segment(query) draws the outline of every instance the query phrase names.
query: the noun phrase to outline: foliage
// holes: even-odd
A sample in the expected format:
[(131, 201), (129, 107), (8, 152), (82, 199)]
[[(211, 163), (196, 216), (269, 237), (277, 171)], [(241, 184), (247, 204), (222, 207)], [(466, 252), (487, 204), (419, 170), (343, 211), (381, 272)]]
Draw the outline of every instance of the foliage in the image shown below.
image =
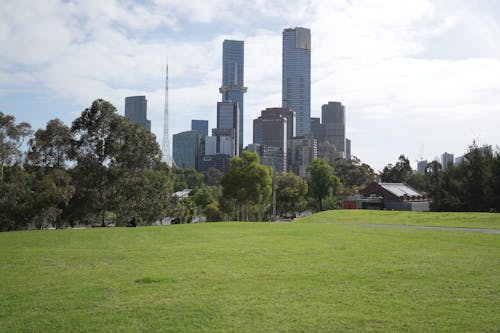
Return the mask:
[(206, 217), (207, 222), (213, 222), (222, 221), (223, 217), (219, 207), (216, 202), (212, 202), (207, 205), (203, 211), (203, 212)]
[(27, 226), (31, 219), (33, 195), (30, 188), (30, 174), (17, 165), (12, 166), (5, 166), (3, 180), (0, 184), (0, 231), (6, 231), (20, 229)]
[(315, 198), (318, 205), (320, 211), (322, 211), (324, 207), (324, 201), (328, 196), (337, 194), (342, 188), (342, 184), (340, 180), (334, 173), (333, 167), (328, 164), (328, 162), (322, 159), (317, 159), (313, 161), (308, 169), (311, 175), (311, 178), (309, 182), (309, 191), (311, 196)]
[(343, 185), (344, 190), (344, 194), (352, 194), (359, 190), (362, 186), (377, 180), (377, 176), (372, 168), (367, 164), (363, 163), (354, 155), (350, 160), (341, 158), (336, 159), (332, 164), (335, 171), (335, 174), (340, 180)]
[(191, 223), (196, 214), (196, 205), (193, 200), (189, 197), (183, 198), (178, 198), (177, 196), (173, 196), (170, 200), (170, 208), (168, 213), (173, 219), (172, 224), (182, 224)]
[(306, 181), (300, 177), (292, 173), (285, 172), (276, 177), (277, 188), (276, 193), (277, 211), (279, 215), (286, 216), (290, 214), (300, 213), (305, 210), (307, 202), (306, 203), (305, 196), (308, 191), (308, 186)]
[(32, 134), (31, 126), (25, 122), (18, 124), (15, 123), (15, 117), (10, 115), (6, 115), (2, 112), (0, 112), (0, 182), (3, 182), (4, 178), (4, 167), (19, 162), (22, 156), (20, 148), (26, 138)]
[(272, 186), (271, 168), (260, 164), (258, 155), (252, 152), (244, 151), (242, 157), (234, 157), (231, 161), (229, 171), (224, 176), (221, 182), (223, 189), (223, 200), (230, 202), (234, 200), (238, 207), (244, 207), (243, 213), (248, 210), (248, 205), (252, 203), (259, 206), (258, 220), (262, 220), (262, 205), (269, 201), (272, 191), (271, 184)]
[(34, 138), (29, 140), (29, 144), (30, 150), (27, 157), (30, 164), (40, 167), (53, 168), (65, 168), (67, 162), (71, 146), (71, 142), (72, 136), (69, 127), (67, 126), (58, 119), (48, 121), (46, 129), (40, 129), (35, 132)]
[(56, 227), (61, 227), (63, 222), (60, 218), (64, 209), (66, 209), (75, 191), (70, 174), (66, 170), (57, 168), (50, 169), (36, 168), (32, 173), (32, 179), (31, 192), (33, 196), (31, 207), (32, 212), (31, 216), (31, 220), (38, 229), (52, 225)]
[(173, 168), (173, 173), (175, 181), (174, 186), (174, 191), (180, 191), (186, 189), (194, 189), (202, 185), (204, 178), (203, 174), (199, 173), (195, 169), (191, 168)]
[(383, 170), (380, 175), (381, 182), (394, 183), (400, 183), (407, 182), (410, 177), (412, 176), (413, 172), (410, 163), (408, 159), (405, 155), (400, 155), (398, 161), (394, 166), (391, 164), (387, 165)]
[(205, 182), (207, 186), (220, 186), (221, 182), (222, 179), (224, 175), (223, 172), (218, 169), (211, 167), (205, 172)]

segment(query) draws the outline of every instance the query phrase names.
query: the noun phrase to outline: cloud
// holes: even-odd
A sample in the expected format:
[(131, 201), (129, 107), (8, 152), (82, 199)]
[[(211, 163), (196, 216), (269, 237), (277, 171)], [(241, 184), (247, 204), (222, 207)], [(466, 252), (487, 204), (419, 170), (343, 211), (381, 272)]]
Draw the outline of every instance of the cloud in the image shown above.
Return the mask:
[[(394, 162), (401, 153), (416, 154), (423, 143), (432, 157), (446, 150), (460, 154), (474, 138), (479, 137), (486, 143), (498, 143), (500, 139), (496, 126), (499, 122), (498, 95), (500, 88), (500, 6), (479, 6), (469, 1), (389, 0), (373, 2), (369, 0), (225, 1), (221, 0), (207, 1), (155, 0), (149, 2), (119, 1), (37, 1), (20, 0), (0, 2), (0, 94), (4, 102), (0, 106), (5, 111), (7, 105), (15, 107), (21, 94), (44, 94), (46, 100), (54, 100), (54, 109), (71, 104), (80, 111), (96, 98), (107, 98), (123, 111), (124, 97), (132, 95), (147, 95), (148, 112), (158, 139), (162, 139), (165, 61), (169, 56), (171, 133), (189, 130), (191, 118), (209, 119), (211, 128), (215, 126), (216, 103), (220, 98), (222, 43), (224, 38), (245, 40), (245, 82), (249, 89), (245, 97), (245, 144), (252, 140), (252, 121), (264, 108), (281, 105), (281, 34), (284, 27), (304, 26), (312, 29), (312, 116), (319, 116), (321, 105), (333, 100), (341, 101), (347, 108), (347, 133), (353, 141), (353, 153), (380, 170), (388, 162)], [(48, 111), (38, 116), (46, 122), (52, 112)]]

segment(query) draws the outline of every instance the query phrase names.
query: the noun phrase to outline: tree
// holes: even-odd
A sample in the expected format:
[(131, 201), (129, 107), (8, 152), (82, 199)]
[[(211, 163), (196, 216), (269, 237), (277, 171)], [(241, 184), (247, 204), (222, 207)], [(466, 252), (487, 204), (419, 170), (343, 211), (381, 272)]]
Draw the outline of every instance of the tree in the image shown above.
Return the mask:
[(66, 170), (57, 168), (51, 169), (38, 168), (32, 170), (32, 180), (31, 190), (33, 197), (31, 205), (32, 210), (31, 221), (39, 228), (52, 224), (57, 227), (61, 227), (63, 223), (60, 217), (63, 211), (68, 205), (75, 191), (70, 174)]
[(28, 144), (30, 149), (28, 155), (28, 160), (32, 165), (51, 168), (65, 168), (71, 146), (71, 132), (68, 126), (64, 125), (59, 119), (49, 120), (46, 126), (46, 129), (40, 129), (35, 132), (34, 138), (30, 139)]
[(215, 202), (211, 202), (211, 203), (207, 205), (203, 211), (205, 215), (208, 222), (212, 222), (221, 221), (222, 219), (222, 214), (217, 203)]
[(71, 156), (77, 163), (76, 167), (71, 170), (77, 191), (71, 202), (71, 217), (86, 221), (101, 215), (103, 225), (106, 211), (123, 211), (123, 219), (127, 215), (140, 215), (149, 222), (164, 211), (161, 201), (168, 197), (170, 190), (170, 186), (166, 180), (170, 172), (161, 164), (161, 151), (153, 135), (138, 125), (117, 114), (115, 107), (108, 102), (100, 99), (93, 102), (91, 107), (84, 110), (79, 118), (73, 122), (71, 130), (74, 138), (72, 142)]
[(224, 173), (218, 169), (211, 167), (205, 172), (205, 182), (207, 186), (220, 186), (222, 178), (224, 175)]
[(285, 172), (276, 177), (277, 187), (276, 194), (277, 210), (278, 214), (286, 216), (289, 214), (293, 214), (297, 212), (303, 212), (307, 203), (305, 199), (308, 190), (308, 186), (306, 181), (300, 177), (292, 173)]
[(406, 182), (410, 178), (413, 173), (409, 160), (404, 155), (400, 155), (398, 161), (394, 166), (391, 164), (387, 165), (380, 174), (380, 178), (382, 182), (395, 183), (399, 183)]
[(5, 231), (13, 230), (22, 228), (28, 225), (31, 220), (33, 194), (30, 189), (30, 174), (17, 165), (7, 165), (4, 170), (3, 181), (0, 182), (0, 230)]
[(187, 188), (192, 189), (199, 187), (203, 183), (204, 177), (203, 175), (192, 168), (177, 168), (173, 170), (175, 182), (174, 185), (174, 191), (180, 191)]
[(271, 172), (271, 168), (260, 164), (258, 155), (255, 153), (244, 151), (242, 157), (235, 157), (231, 160), (229, 170), (223, 178), (221, 182), (223, 189), (223, 199), (227, 202), (234, 200), (238, 207), (245, 207), (247, 210), (249, 204), (253, 203), (259, 205), (258, 213), (260, 222), (262, 218), (262, 206), (270, 197), (272, 190), (271, 186), (272, 182)]
[(32, 134), (31, 126), (25, 122), (18, 124), (15, 123), (15, 117), (10, 115), (6, 115), (2, 112), (0, 112), (0, 184), (4, 179), (4, 167), (20, 161), (22, 156), (20, 148), (24, 142), (24, 140)]
[(335, 171), (336, 176), (338, 176), (344, 187), (344, 194), (350, 194), (355, 193), (358, 189), (367, 184), (373, 182), (377, 180), (377, 176), (372, 168), (367, 164), (363, 163), (354, 155), (350, 160), (341, 158), (336, 159), (332, 164)]
[(207, 187), (202, 185), (195, 190), (192, 196), (192, 199), (197, 206), (198, 208), (198, 215), (200, 215), (202, 210), (209, 204), (213, 202), (214, 200), (211, 190)]
[(309, 186), (309, 191), (314, 198), (316, 198), (320, 211), (324, 210), (323, 209), (323, 203), (325, 198), (340, 191), (342, 187), (342, 183), (338, 177), (334, 175), (333, 167), (328, 164), (328, 162), (322, 159), (317, 159), (313, 161), (308, 169), (311, 175)]

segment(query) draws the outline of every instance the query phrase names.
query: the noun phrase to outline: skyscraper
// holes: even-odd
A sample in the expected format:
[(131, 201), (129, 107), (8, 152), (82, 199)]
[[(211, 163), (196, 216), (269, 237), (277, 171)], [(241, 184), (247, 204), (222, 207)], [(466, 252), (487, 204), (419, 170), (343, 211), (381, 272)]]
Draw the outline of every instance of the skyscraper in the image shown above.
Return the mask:
[(173, 158), (177, 166), (181, 168), (197, 168), (197, 163), (200, 145), (200, 135), (195, 131), (186, 131), (173, 135)]
[(191, 130), (196, 131), (198, 132), (203, 139), (207, 137), (208, 135), (208, 120), (191, 120)]
[(240, 118), (239, 120), (240, 113), (238, 109), (238, 103), (235, 101), (230, 101), (226, 102), (217, 102), (217, 129), (219, 133), (227, 133), (223, 135), (218, 133), (218, 136), (224, 136), (231, 135), (235, 145), (235, 149), (234, 156), (240, 156), (241, 152), (240, 147), (241, 147), (239, 134), (240, 132), (239, 123), (240, 125)]
[(138, 124), (145, 128), (146, 130), (151, 131), (151, 121), (147, 119), (147, 101), (145, 96), (133, 96), (125, 98), (125, 117)]
[(282, 69), (282, 106), (296, 111), (296, 121), (297, 119), (296, 132), (296, 136), (308, 135), (310, 132), (310, 110), (311, 98), (310, 94), (311, 88), (311, 34), (309, 29), (297, 27), (283, 30)]
[(244, 41), (228, 40), (224, 40), (223, 45), (222, 78), (222, 85), (219, 90), (222, 95), (222, 102), (230, 101), (237, 102), (239, 110), (239, 123), (237, 135), (238, 137), (239, 151), (242, 151), (243, 143), (243, 123), (244, 105), (243, 94), (246, 93), (247, 89), (244, 85)]
[(345, 158), (346, 146), (345, 123), (345, 107), (339, 102), (327, 102), (329, 103), (322, 106), (322, 122), (325, 129), (325, 140), (334, 145), (337, 151), (344, 153)]

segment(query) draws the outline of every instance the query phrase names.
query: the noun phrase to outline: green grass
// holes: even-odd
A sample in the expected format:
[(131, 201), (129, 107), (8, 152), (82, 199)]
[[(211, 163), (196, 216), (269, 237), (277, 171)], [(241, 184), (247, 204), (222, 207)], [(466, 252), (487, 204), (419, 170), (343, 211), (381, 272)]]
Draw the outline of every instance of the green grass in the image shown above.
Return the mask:
[(302, 223), (363, 223), (386, 224), (414, 225), (421, 226), (439, 226), (454, 227), (477, 228), (500, 229), (500, 214), (496, 213), (455, 213), (419, 212), (367, 210), (337, 210), (323, 212), (296, 220)]
[[(360, 227), (342, 223), (322, 223), (318, 221), (349, 221), (347, 213), (329, 212), (295, 223), (219, 223), (163, 227), (111, 228), (0, 233), (0, 332), (210, 332), (319, 332), (345, 331), (388, 332), (494, 332), (500, 329), (500, 235), (446, 231)], [(453, 224), (454, 215), (450, 214), (442, 225)], [(368, 222), (352, 212), (355, 222)], [(465, 222), (465, 216), (458, 214), (455, 219)]]

